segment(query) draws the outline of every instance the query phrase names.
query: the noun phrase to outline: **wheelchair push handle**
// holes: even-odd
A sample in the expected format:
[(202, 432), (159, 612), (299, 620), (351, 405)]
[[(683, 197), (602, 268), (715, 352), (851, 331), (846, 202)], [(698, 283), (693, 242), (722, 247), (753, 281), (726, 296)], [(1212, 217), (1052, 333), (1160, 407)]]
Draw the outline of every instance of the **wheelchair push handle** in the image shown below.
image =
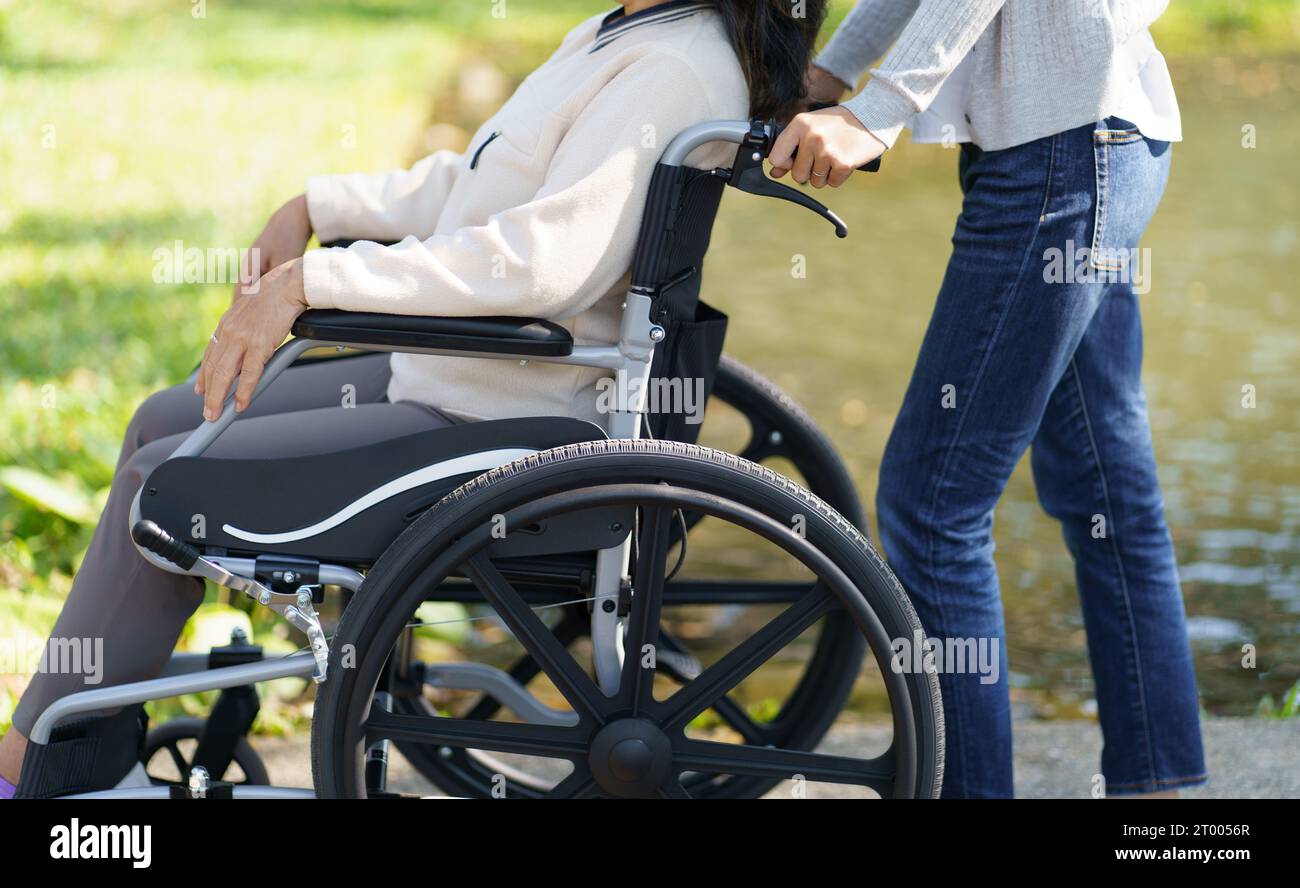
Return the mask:
[(145, 519), (137, 522), (132, 528), (131, 534), (134, 541), (144, 548), (186, 570), (190, 570), (201, 556), (198, 550), (189, 544), (173, 537), (153, 521)]

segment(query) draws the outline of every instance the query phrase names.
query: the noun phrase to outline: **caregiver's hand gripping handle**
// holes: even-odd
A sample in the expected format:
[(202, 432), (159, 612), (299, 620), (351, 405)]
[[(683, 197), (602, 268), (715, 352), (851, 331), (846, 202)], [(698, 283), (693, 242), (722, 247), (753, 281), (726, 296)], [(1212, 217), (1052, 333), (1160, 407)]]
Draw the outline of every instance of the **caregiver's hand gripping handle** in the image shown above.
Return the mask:
[[(855, 168), (862, 172), (878, 172), (881, 167), (881, 157), (876, 158)], [(828, 108), (838, 107), (838, 103), (830, 102), (821, 102), (811, 104), (808, 109), (810, 111), (819, 111)], [(773, 144), (777, 140), (785, 129), (787, 125), (777, 123), (775, 127), (772, 138)], [(794, 156), (792, 154), (792, 162), (797, 154), (797, 149)]]
[(861, 123), (855, 115), (842, 106), (828, 105), (796, 115), (775, 139), (770, 154), (773, 178), (780, 178), (788, 172), (796, 182), (812, 184), (814, 188), (838, 187), (848, 180), (854, 170), (873, 171), (879, 169), (879, 159), (888, 146)]

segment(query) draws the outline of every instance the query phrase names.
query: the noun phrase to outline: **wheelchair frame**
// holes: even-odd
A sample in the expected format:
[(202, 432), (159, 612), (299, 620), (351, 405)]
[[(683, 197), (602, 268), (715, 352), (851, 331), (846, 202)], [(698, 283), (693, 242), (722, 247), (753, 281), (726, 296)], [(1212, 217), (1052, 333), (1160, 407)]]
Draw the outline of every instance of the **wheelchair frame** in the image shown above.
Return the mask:
[[(327, 680), (328, 645), (314, 609), (311, 589), (303, 585), (293, 594), (271, 590), (255, 578), (255, 558), (203, 554), (187, 569), (158, 553), (176, 551), (134, 536), (140, 555), (162, 570), (204, 578), (244, 593), (276, 611), (309, 636), (311, 652), (209, 669), (207, 655), (174, 654), (162, 678), (76, 693), (54, 702), (40, 715), (28, 739), (35, 746), (48, 744), (56, 727), (72, 717), (189, 693), (238, 687), (288, 677), (311, 677), (318, 682)], [(619, 341), (609, 346), (572, 346), (566, 354), (530, 354), (452, 346), (435, 348), (352, 341), (346, 337), (294, 338), (276, 349), (253, 393), (253, 400), (308, 350), (333, 346), (340, 350), (360, 346), (379, 351), (545, 362), (600, 368), (641, 384), (634, 390), (643, 396), (648, 390), (656, 344), (664, 340), (666, 330), (651, 317), (654, 293), (634, 282), (624, 298)], [(806, 195), (766, 178), (761, 163), (780, 129), (773, 123), (734, 120), (701, 123), (676, 136), (662, 156), (660, 166), (682, 167), (691, 151), (709, 142), (729, 142), (742, 146), (729, 183), (743, 190), (789, 200), (816, 211), (833, 223), (842, 238), (845, 227), (833, 213)], [(617, 691), (623, 667), (621, 627), (625, 621), (617, 607), (600, 606), (607, 601), (618, 603), (621, 581), (628, 569), (633, 544), (630, 534), (617, 546), (598, 550), (592, 591), (591, 632), (594, 671), (599, 688), (607, 694)], [(547, 707), (510, 675), (493, 667), (475, 663), (439, 663), (437, 686), (479, 691), (537, 723), (567, 724), (572, 714)], [(201, 456), (237, 417), (232, 397), (217, 420), (198, 426), (168, 459)], [(365, 577), (349, 566), (321, 563), (313, 585), (335, 585), (356, 594)], [(640, 438), (643, 404), (633, 403), (632, 409), (609, 412), (608, 438)], [(163, 798), (177, 795), (173, 786), (125, 787), (62, 797)], [(314, 798), (315, 790), (240, 785), (230, 793), (237, 798)], [(141, 488), (133, 501), (130, 520), (133, 528), (141, 521)], [(205, 795), (204, 775), (193, 776), (189, 797)]]

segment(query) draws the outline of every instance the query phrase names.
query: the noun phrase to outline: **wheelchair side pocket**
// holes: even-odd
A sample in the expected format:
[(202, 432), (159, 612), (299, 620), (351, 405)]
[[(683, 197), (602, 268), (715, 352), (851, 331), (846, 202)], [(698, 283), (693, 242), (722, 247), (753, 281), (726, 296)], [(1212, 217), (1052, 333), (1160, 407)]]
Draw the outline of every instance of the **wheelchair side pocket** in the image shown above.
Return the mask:
[(693, 443), (697, 440), (707, 400), (712, 390), (723, 348), (728, 318), (725, 314), (703, 302), (698, 302), (692, 320), (674, 319), (665, 324), (665, 347), (657, 348), (652, 369), (648, 408), (650, 429), (655, 438)]

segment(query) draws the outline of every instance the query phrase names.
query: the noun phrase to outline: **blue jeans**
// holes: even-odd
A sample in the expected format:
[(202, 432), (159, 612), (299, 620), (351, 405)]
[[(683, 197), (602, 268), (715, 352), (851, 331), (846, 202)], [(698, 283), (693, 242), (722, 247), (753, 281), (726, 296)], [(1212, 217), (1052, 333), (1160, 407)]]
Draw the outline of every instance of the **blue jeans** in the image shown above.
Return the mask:
[(947, 729), (945, 797), (1006, 797), (1013, 793), (1011, 725), (1004, 624), (992, 535), (994, 507), (1027, 447), (1040, 503), (1059, 522), (1075, 562), (1104, 744), (1101, 767), (1107, 793), (1117, 795), (1191, 786), (1205, 781), (1195, 679), (1172, 543), (1164, 517), (1141, 378), (1142, 336), (1138, 297), (1150, 268), (1135, 248), (1162, 195), (1170, 164), (1170, 144), (1146, 139), (1124, 120), (1110, 119), (998, 152), (963, 145), (959, 170), (964, 199), (947, 271), (910, 385), (884, 455), (877, 504), (883, 548), (933, 640), (997, 639), (997, 679), (968, 670), (940, 674)]

